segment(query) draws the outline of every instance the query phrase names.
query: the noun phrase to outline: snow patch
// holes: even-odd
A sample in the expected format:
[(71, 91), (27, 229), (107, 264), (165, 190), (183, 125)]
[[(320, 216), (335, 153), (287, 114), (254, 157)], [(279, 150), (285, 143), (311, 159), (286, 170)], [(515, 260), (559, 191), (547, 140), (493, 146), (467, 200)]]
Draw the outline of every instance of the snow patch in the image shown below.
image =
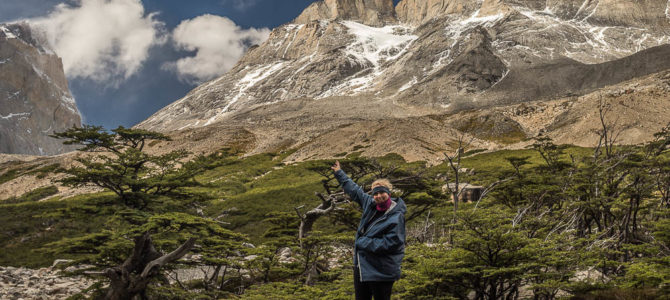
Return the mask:
[(509, 73), (510, 71), (508, 67), (503, 74), (501, 78), (492, 85), (491, 86), (489, 89), (492, 88), (502, 81)]
[(284, 28), (288, 31), (292, 31), (297, 28), (298, 30), (304, 27), (304, 24), (286, 24)]
[(418, 81), (417, 77), (415, 75), (411, 80), (401, 87), (401, 88), (397, 91), (402, 92), (410, 88), (415, 85)]
[[(575, 15), (575, 17), (579, 16), (583, 11), (587, 9), (588, 5), (591, 4), (591, 0), (584, 0), (584, 1), (578, 10)], [(595, 11), (595, 8), (594, 11), (586, 17), (581, 20), (583, 21), (589, 18)]]
[(61, 98), (61, 100), (66, 108), (75, 114), (79, 114), (78, 113), (76, 106), (76, 103), (74, 98), (66, 95), (62, 95)]
[(18, 37), (12, 33), (9, 29), (3, 26), (0, 26), (0, 30), (2, 30), (5, 35), (7, 39), (15, 39)]
[(666, 18), (670, 19), (670, 0), (667, 3), (665, 12)]
[(597, 2), (596, 5), (589, 15), (582, 19), (582, 21), (586, 21), (587, 20), (595, 14), (600, 4), (600, 2)]
[(229, 111), (229, 108), (235, 103), (244, 95), (246, 95), (246, 91), (254, 86), (258, 83), (280, 70), (285, 64), (285, 62), (278, 62), (280, 63), (271, 64), (263, 66), (253, 71), (247, 73), (243, 78), (238, 81), (236, 85), (237, 91), (234, 97), (230, 100), (226, 106), (219, 110), (215, 115), (208, 119), (206, 123), (203, 126), (209, 125), (213, 123), (224, 114)]
[(457, 45), (464, 33), (469, 32), (479, 26), (489, 28), (494, 26), (505, 17), (505, 14), (501, 13), (494, 15), (482, 17), (479, 16), (479, 10), (476, 10), (472, 15), (465, 19), (459, 21), (451, 22), (445, 27), (445, 33), (448, 38), (453, 41), (449, 48), (442, 52), (438, 60), (433, 64), (431, 73), (435, 72), (445, 65), (450, 64), (458, 53), (453, 50)]
[[(440, 57), (432, 64), (430, 71), (425, 74), (427, 76), (431, 75), (438, 71), (444, 66), (448, 65), (454, 60), (451, 56), (451, 49), (448, 49), (443, 51), (436, 56)], [(426, 68), (424, 68), (424, 72), (426, 72)]]
[(188, 124), (187, 124), (183, 126), (178, 128), (177, 131), (180, 131), (186, 128), (193, 126), (194, 125), (190, 123)]
[(0, 64), (4, 64), (12, 60), (10, 59), (12, 58), (6, 58), (8, 59), (0, 60)]
[(289, 43), (286, 47), (284, 52), (281, 58), (285, 57), (288, 51), (294, 42), (296, 38), (298, 33), (304, 26), (304, 24), (297, 25), (293, 24), (286, 26), (287, 34), (284, 40), (288, 38), (289, 32), (294, 31), (293, 37)]
[(351, 76), (349, 80), (329, 89), (320, 95), (315, 98), (320, 99), (332, 96), (341, 95), (355, 95), (362, 92), (373, 86), (376, 79), (384, 73), (382, 65), (386, 62), (395, 60), (404, 55), (411, 43), (419, 37), (411, 34), (412, 28), (407, 26), (399, 25), (388, 26), (377, 28), (351, 21), (343, 21), (339, 23), (347, 27), (347, 32), (355, 36), (355, 41), (346, 48), (345, 55), (355, 58), (355, 63), (361, 63), (365, 65), (371, 64), (373, 69), (367, 68)]
[[(369, 72), (369, 70), (364, 70), (351, 76), (352, 78), (334, 87), (329, 88), (329, 89), (320, 95), (314, 98), (317, 99), (321, 99), (333, 96), (342, 95), (354, 95), (367, 89), (371, 87), (373, 83), (375, 78), (381, 74), (381, 72)], [(364, 73), (368, 73), (366, 75), (360, 76)]]
[(51, 83), (52, 81), (50, 77), (44, 72), (40, 69), (35, 66), (35, 65), (31, 63), (32, 68), (36, 74), (40, 77), (44, 79), (48, 82)]
[(247, 90), (255, 85), (259, 82), (270, 76), (274, 73), (279, 70), (284, 66), (285, 62), (282, 62), (265, 66), (264, 66), (252, 72), (247, 73), (237, 84), (239, 88), (240, 92), (246, 91)]
[(363, 62), (371, 62), (376, 68), (385, 61), (394, 59), (400, 56), (407, 48), (410, 43), (418, 38), (417, 36), (405, 33), (409, 31), (408, 27), (397, 25), (378, 28), (368, 26), (352, 21), (342, 21), (341, 24), (348, 28), (348, 32), (356, 36), (356, 41), (351, 45), (347, 47), (346, 53), (351, 55)]
[(463, 20), (459, 22), (459, 25), (465, 27), (471, 25), (469, 24), (484, 25), (491, 25), (495, 23), (501, 19), (505, 16), (503, 13), (501, 13), (494, 15), (482, 17), (479, 17), (479, 14), (480, 10), (476, 10), (474, 14), (467, 19)]
[(10, 113), (10, 114), (5, 116), (1, 115), (0, 114), (0, 119), (3, 119), (8, 120), (15, 117), (22, 117), (29, 116), (32, 114), (28, 112), (24, 112), (26, 113)]
[(17, 98), (20, 95), (21, 91), (17, 91), (17, 92), (10, 94), (8, 93), (7, 101), (8, 100), (9, 100), (13, 98)]
[[(670, 43), (670, 36), (655, 34), (644, 28), (617, 26), (600, 26), (589, 23), (587, 19), (597, 10), (598, 6), (592, 7), (586, 0), (576, 15), (589, 15), (578, 19), (565, 20), (547, 13), (546, 9), (542, 11), (535, 11), (521, 7), (516, 8), (520, 13), (529, 19), (532, 23), (528, 28), (517, 33), (508, 33), (515, 41), (511, 47), (523, 50), (527, 53), (540, 57), (552, 58), (556, 55), (562, 55), (584, 63), (601, 63), (605, 61), (630, 55), (641, 50), (660, 45)], [(565, 43), (546, 52), (532, 50), (525, 45), (524, 40), (534, 40), (543, 36), (544, 32), (551, 32), (565, 35), (578, 34), (583, 37), (582, 41)], [(502, 42), (493, 44), (498, 51), (507, 51), (510, 46)], [(550, 50), (545, 45), (545, 49)]]
[[(315, 54), (310, 55), (312, 56), (302, 58), (297, 62), (300, 64), (302, 64), (302, 66), (295, 71), (294, 70), (293, 75), (292, 77), (298, 74), (300, 74), (300, 72), (310, 65), (312, 60), (315, 55)], [(310, 60), (309, 61), (309, 62), (306, 61)]]
[(64, 103), (73, 104), (75, 104), (76, 103), (74, 98), (66, 95), (63, 95), (61, 99)]

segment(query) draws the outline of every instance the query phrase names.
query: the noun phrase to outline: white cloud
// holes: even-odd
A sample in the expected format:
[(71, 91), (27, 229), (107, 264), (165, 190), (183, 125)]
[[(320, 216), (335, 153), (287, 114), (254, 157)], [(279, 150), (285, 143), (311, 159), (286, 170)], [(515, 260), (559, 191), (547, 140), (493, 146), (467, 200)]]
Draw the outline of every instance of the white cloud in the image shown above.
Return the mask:
[(148, 56), (149, 49), (155, 45), (165, 43), (166, 39), (163, 30), (164, 24), (155, 19), (155, 14), (145, 14), (144, 8), (140, 0), (78, 0), (77, 6), (71, 6), (63, 3), (56, 6), (54, 10), (46, 17), (30, 20), (31, 25), (35, 25), (45, 31), (48, 40), (58, 55), (62, 58), (65, 72), (69, 78), (87, 78), (113, 85), (127, 79), (138, 71)]
[(173, 31), (172, 38), (177, 49), (197, 52), (194, 56), (183, 58), (165, 65), (165, 67), (176, 72), (181, 80), (191, 83), (200, 83), (214, 78), (223, 74), (232, 68), (241, 57), (249, 46), (262, 43), (268, 38), (270, 30), (266, 28), (258, 29), (252, 28), (244, 30), (228, 18), (206, 14), (189, 20), (182, 21)]

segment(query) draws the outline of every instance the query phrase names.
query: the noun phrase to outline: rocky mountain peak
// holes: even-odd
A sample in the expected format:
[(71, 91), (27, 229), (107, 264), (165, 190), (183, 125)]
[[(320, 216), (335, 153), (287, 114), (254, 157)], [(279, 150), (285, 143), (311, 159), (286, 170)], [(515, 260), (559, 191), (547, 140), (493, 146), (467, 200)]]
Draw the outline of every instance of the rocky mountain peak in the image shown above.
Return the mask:
[(573, 20), (579, 22), (589, 22), (593, 24), (615, 26), (634, 26), (646, 28), (670, 28), (670, 4), (664, 0), (644, 0), (640, 1), (618, 0), (477, 0), (473, 1), (463, 0), (403, 0), (396, 6), (396, 15), (401, 22), (413, 25), (420, 25), (432, 19), (452, 15), (469, 16), (475, 14), (480, 17), (509, 13), (515, 11), (521, 12), (536, 11), (542, 11), (546, 14), (554, 16), (564, 20)]
[(481, 0), (477, 1), (467, 0), (401, 0), (396, 7), (396, 13), (398, 18), (401, 22), (414, 25), (418, 25), (436, 17), (452, 14), (467, 15), (471, 14), (478, 9), (481, 4)]
[[(249, 50), (236, 66), (226, 74), (194, 89), (184, 97), (161, 110), (137, 126), (143, 128), (167, 132), (181, 131), (185, 136), (224, 128), (233, 131), (240, 128), (255, 140), (254, 152), (303, 145), (303, 158), (309, 158), (331, 143), (314, 138), (331, 134), (346, 139), (357, 132), (377, 132), (380, 115), (389, 120), (389, 140), (405, 140), (416, 137), (414, 132), (397, 130), (396, 119), (419, 132), (424, 125), (439, 128), (429, 116), (445, 114), (457, 115), (472, 109), (480, 110), (505, 105), (587, 95), (601, 88), (670, 69), (670, 61), (666, 58), (670, 52), (670, 2), (663, 0), (628, 1), (612, 0), (400, 0), (393, 13), (392, 1), (342, 0), (324, 0), (311, 5), (294, 22), (275, 28), (266, 42)], [(465, 120), (457, 129), (484, 126), (481, 122)], [(361, 143), (369, 143), (370, 137), (363, 134), (360, 138)]]
[(0, 153), (44, 155), (58, 154), (74, 149), (70, 146), (66, 147), (58, 140), (48, 136), (56, 131), (63, 131), (68, 128), (81, 125), (81, 118), (74, 99), (69, 89), (61, 60), (40, 37), (40, 33), (33, 30), (26, 24), (0, 24)]
[(53, 54), (53, 51), (46, 40), (46, 38), (39, 32), (33, 32), (28, 24), (24, 22), (19, 23), (0, 24), (0, 38), (7, 39), (18, 39), (34, 47), (41, 52), (46, 53)]
[(313, 3), (302, 12), (293, 22), (297, 24), (306, 24), (318, 20), (347, 20), (356, 21), (366, 25), (379, 27), (391, 23), (397, 22), (392, 0), (324, 0)]

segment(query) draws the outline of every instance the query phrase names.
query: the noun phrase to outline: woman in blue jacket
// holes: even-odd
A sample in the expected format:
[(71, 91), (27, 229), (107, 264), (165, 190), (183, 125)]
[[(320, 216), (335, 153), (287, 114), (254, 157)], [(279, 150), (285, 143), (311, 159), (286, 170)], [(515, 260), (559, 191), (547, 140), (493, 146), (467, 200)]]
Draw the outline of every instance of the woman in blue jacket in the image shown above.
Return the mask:
[(366, 193), (341, 170), (338, 160), (332, 167), (336, 178), (350, 198), (361, 206), (363, 213), (356, 233), (354, 251), (354, 286), (357, 300), (369, 300), (374, 296), (374, 300), (390, 299), (391, 292), (393, 283), (400, 278), (401, 270), (400, 266), (404, 256), (405, 240), (405, 222), (404, 215), (406, 211), (406, 206), (401, 198), (390, 198), (392, 186), (389, 181), (384, 179), (376, 180), (372, 185), (372, 196)]

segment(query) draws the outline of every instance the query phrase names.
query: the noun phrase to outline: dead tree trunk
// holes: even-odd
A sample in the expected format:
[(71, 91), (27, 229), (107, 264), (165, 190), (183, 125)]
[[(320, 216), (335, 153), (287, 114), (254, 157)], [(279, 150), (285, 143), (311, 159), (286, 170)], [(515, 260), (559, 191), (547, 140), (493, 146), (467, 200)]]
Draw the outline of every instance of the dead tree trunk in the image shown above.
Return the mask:
[(322, 202), (320, 205), (302, 215), (299, 210), (300, 207), (296, 207), (295, 210), (301, 221), (300, 223), (298, 236), (301, 246), (303, 238), (312, 230), (314, 224), (320, 217), (325, 215), (331, 212), (337, 208), (337, 205), (346, 201), (343, 193), (337, 193), (326, 196), (318, 192), (314, 194), (319, 197)]
[(138, 296), (142, 299), (146, 299), (145, 291), (147, 286), (151, 279), (159, 274), (159, 268), (162, 266), (177, 260), (186, 254), (194, 245), (195, 239), (191, 238), (174, 251), (168, 254), (163, 255), (156, 250), (153, 244), (149, 233), (147, 232), (135, 239), (135, 246), (132, 255), (120, 266), (107, 269), (102, 273), (111, 280), (109, 289), (104, 299), (109, 300), (133, 299)]

